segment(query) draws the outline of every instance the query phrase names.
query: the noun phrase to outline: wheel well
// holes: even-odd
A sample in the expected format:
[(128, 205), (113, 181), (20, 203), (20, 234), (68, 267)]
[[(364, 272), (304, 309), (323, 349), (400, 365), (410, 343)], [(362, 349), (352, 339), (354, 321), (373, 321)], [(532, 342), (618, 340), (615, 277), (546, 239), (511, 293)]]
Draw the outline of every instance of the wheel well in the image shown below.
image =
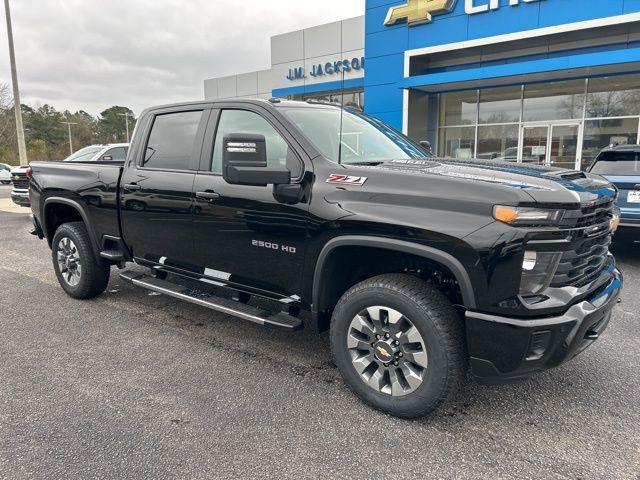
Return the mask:
[(53, 203), (45, 206), (45, 226), (49, 243), (51, 242), (58, 228), (63, 224), (76, 221), (83, 222), (83, 218), (78, 210), (72, 206), (60, 203)]
[(431, 284), (440, 291), (455, 305), (464, 305), (460, 286), (450, 269), (440, 263), (418, 255), (383, 248), (355, 246), (341, 246), (332, 250), (321, 267), (323, 280), (314, 308), (318, 316), (318, 327), (321, 332), (328, 329), (333, 309), (342, 295), (353, 286), (362, 281), (378, 275), (392, 273), (405, 273), (422, 279)]

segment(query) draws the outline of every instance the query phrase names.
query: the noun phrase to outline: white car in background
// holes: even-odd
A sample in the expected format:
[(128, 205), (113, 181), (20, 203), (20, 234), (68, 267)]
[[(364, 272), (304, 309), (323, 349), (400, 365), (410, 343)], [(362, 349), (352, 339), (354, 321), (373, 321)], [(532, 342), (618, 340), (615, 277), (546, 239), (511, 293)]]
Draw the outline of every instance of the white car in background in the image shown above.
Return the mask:
[(2, 185), (6, 185), (11, 184), (12, 181), (11, 170), (12, 167), (8, 164), (0, 163), (0, 182)]
[(126, 142), (119, 144), (114, 144), (92, 145), (79, 150), (62, 161), (66, 162), (125, 162), (129, 146)]

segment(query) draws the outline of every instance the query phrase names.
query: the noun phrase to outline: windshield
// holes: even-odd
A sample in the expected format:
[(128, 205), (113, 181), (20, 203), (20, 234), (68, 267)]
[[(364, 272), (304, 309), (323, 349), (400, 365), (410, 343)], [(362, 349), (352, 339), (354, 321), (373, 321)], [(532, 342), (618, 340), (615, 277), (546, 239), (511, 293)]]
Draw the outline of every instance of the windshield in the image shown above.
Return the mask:
[(630, 152), (610, 152), (600, 156), (592, 168), (591, 173), (603, 175), (620, 176), (640, 176), (640, 153)]
[[(430, 156), (422, 147), (400, 133), (381, 122), (370, 117), (347, 110), (342, 111), (337, 108), (298, 108), (283, 108), (283, 112), (287, 118), (293, 122), (314, 145), (328, 160), (338, 163), (350, 164), (365, 163), (376, 163), (394, 159), (416, 159)], [(342, 123), (342, 144), (340, 149), (340, 133)]]
[(64, 160), (65, 162), (72, 161), (87, 161), (91, 159), (95, 154), (101, 151), (104, 147), (100, 146), (96, 147), (95, 146), (86, 147), (76, 152), (68, 157)]

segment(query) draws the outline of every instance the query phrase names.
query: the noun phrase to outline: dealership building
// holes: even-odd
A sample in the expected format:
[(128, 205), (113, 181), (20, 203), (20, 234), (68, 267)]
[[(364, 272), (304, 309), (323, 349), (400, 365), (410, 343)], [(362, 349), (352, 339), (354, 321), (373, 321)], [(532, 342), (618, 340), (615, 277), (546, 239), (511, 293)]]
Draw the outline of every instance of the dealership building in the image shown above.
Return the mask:
[(367, 0), (365, 16), (271, 37), (271, 67), (261, 71), (205, 80), (205, 98), (214, 99), (244, 97), (318, 99), (358, 106), (418, 140), (429, 140), (439, 156), (492, 159), (545, 164), (579, 169), (588, 167), (600, 149), (612, 143), (638, 144), (640, 124), (640, 0)]

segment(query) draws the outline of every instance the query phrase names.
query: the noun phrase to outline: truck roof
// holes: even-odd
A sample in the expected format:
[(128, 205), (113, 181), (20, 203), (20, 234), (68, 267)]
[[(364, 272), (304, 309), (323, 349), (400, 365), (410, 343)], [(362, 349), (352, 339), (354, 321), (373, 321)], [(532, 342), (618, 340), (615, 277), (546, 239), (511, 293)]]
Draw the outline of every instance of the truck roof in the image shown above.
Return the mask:
[(147, 108), (141, 113), (141, 117), (150, 111), (179, 107), (192, 106), (197, 107), (221, 105), (231, 103), (236, 104), (257, 105), (275, 107), (287, 106), (290, 107), (313, 108), (341, 108), (341, 106), (333, 103), (310, 100), (306, 101), (290, 100), (278, 98), (265, 99), (253, 98), (242, 98), (232, 99), (182, 102), (160, 105)]

